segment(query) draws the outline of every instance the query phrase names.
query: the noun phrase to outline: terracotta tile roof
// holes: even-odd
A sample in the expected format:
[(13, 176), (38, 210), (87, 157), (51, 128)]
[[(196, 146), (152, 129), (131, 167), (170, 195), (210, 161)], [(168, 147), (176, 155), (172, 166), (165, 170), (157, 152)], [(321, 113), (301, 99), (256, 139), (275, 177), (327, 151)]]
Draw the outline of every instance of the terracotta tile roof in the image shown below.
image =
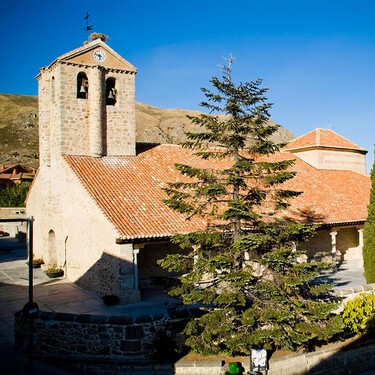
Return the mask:
[(367, 208), (369, 201), (371, 182), (369, 176), (347, 170), (319, 170), (306, 163), (292, 154), (283, 153), (287, 159), (295, 157), (295, 163), (292, 169), (297, 172), (296, 177), (285, 184), (286, 188), (304, 192), (293, 200), (288, 216), (301, 219), (306, 218), (306, 221), (313, 221), (321, 223), (341, 223), (348, 222), (365, 221), (367, 217)]
[(10, 169), (13, 169), (21, 165), (17, 164), (5, 165), (2, 165), (0, 163), (0, 172), (2, 173)]
[(293, 150), (303, 148), (334, 148), (354, 150), (363, 152), (367, 151), (355, 144), (331, 130), (327, 129), (322, 129), (318, 128), (306, 134), (291, 141), (285, 146), (284, 150)]
[(0, 179), (2, 182), (7, 181), (12, 182), (10, 181), (17, 180), (33, 180), (35, 177), (35, 172), (30, 171), (25, 167), (24, 167), (19, 164), (14, 164), (12, 165), (0, 165)]
[[(205, 223), (202, 219), (195, 217), (189, 220), (166, 207), (161, 201), (166, 195), (161, 188), (166, 186), (166, 182), (180, 181), (181, 177), (173, 165), (180, 162), (197, 165), (207, 163), (193, 156), (190, 151), (175, 145), (150, 145), (138, 151), (137, 157), (107, 157), (99, 158), (72, 156), (65, 157), (66, 161), (105, 216), (114, 224), (120, 236), (127, 239), (164, 237), (175, 233), (193, 231), (203, 227)], [(331, 223), (364, 221), (367, 216), (367, 205), (369, 200), (370, 184), (370, 177), (349, 171), (318, 170), (291, 154), (283, 151), (274, 157), (278, 159), (284, 158), (297, 160), (292, 168), (298, 175), (284, 187), (305, 192), (295, 199), (286, 216), (303, 218), (322, 223)]]
[(174, 169), (174, 163), (188, 159), (189, 152), (178, 146), (168, 145), (163, 145), (142, 150), (136, 157), (107, 157), (99, 158), (70, 156), (65, 158), (69, 165), (78, 177), (85, 188), (108, 219), (112, 222), (118, 231), (119, 235), (125, 238), (147, 238), (168, 236), (173, 233), (194, 231), (202, 227), (204, 223), (201, 219), (195, 218), (188, 220), (183, 216), (170, 210), (161, 200), (167, 196), (161, 188), (166, 186), (166, 182), (177, 181), (181, 175)]

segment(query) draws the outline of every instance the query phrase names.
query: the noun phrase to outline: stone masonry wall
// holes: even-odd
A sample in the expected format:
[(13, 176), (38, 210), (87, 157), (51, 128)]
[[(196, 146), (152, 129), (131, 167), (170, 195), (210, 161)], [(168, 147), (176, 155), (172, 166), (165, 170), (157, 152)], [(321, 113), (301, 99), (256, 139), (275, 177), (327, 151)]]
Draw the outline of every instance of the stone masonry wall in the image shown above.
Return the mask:
[[(77, 74), (84, 73), (89, 77), (92, 69), (70, 65), (62, 65), (59, 78), (61, 82), (61, 91), (56, 107), (60, 112), (60, 116), (55, 125), (58, 132), (61, 132), (61, 146), (56, 149), (57, 154), (56, 157), (61, 157), (61, 155), (89, 155), (89, 123), (90, 115), (93, 116), (90, 112), (89, 99), (81, 99), (77, 98)], [(95, 87), (89, 86), (88, 96), (90, 96), (91, 90), (95, 90)]]
[(55, 103), (54, 99), (55, 95), (55, 91), (50, 89), (52, 84), (54, 89), (54, 83), (51, 82), (52, 78), (52, 73), (43, 76), (39, 76), (38, 91), (39, 115), (39, 159), (40, 167), (48, 166), (50, 165), (51, 151), (51, 126), (52, 128), (51, 110), (55, 107)]
[[(125, 364), (135, 364), (150, 365), (174, 347), (172, 343), (180, 342), (172, 333), (177, 331), (192, 314), (188, 309), (177, 312), (173, 310), (170, 316), (167, 314), (147, 312), (141, 316), (112, 316), (41, 312), (33, 319), (24, 318), (22, 310), (15, 314), (15, 345), (20, 352), (29, 353), (31, 341), (34, 358), (52, 359), (56, 362), (60, 361), (65, 364), (69, 362), (80, 368), (85, 367), (97, 367), (95, 374), (108, 373), (117, 373), (114, 368), (119, 368)], [(109, 372), (102, 372), (104, 364), (111, 364)], [(171, 338), (169, 342), (160, 341), (160, 335)], [(164, 362), (172, 362), (173, 358), (166, 358)]]
[[(135, 155), (135, 75), (127, 72), (107, 70), (97, 66), (90, 67), (65, 64), (61, 66), (61, 79), (62, 83), (59, 109), (61, 113), (61, 153), (65, 155), (89, 155), (93, 156), (112, 155)], [(77, 99), (77, 75), (82, 72), (86, 74), (88, 81), (88, 99)], [(115, 78), (116, 100), (115, 105), (106, 105), (106, 94), (105, 83), (107, 78)]]
[(136, 135), (135, 104), (135, 75), (127, 73), (109, 70), (105, 74), (105, 79), (114, 78), (116, 83), (115, 87), (116, 93), (116, 101), (115, 105), (106, 105), (106, 153), (108, 156), (129, 155), (135, 155)]
[[(39, 121), (40, 163), (41, 167), (49, 166), (54, 158), (58, 158), (62, 155), (90, 155), (94, 156), (111, 155), (135, 155), (135, 74), (120, 70), (104, 69), (103, 67), (61, 63), (48, 70), (44, 70), (39, 78)], [(88, 95), (86, 99), (77, 98), (77, 77), (80, 72), (86, 74), (88, 81)], [(115, 78), (116, 100), (115, 105), (106, 105), (106, 94), (105, 83), (107, 78)]]
[[(150, 359), (150, 347), (158, 331), (162, 330), (166, 323), (166, 318), (162, 316), (143, 316), (134, 318), (130, 317), (91, 315), (79, 315), (64, 313), (58, 313), (40, 312), (38, 318), (32, 321), (34, 341), (34, 354), (38, 355), (59, 356), (90, 356), (95, 357), (100, 356), (104, 358), (116, 356), (124, 360), (141, 360)], [(26, 352), (29, 321), (20, 313), (16, 316), (15, 325), (15, 332), (16, 346)]]
[[(177, 340), (172, 336), (169, 342), (158, 342), (159, 333), (168, 333), (192, 316), (189, 310), (181, 310), (178, 315), (172, 313), (170, 317), (161, 314), (152, 316), (147, 315), (135, 317), (123, 316), (81, 315), (62, 313), (40, 312), (33, 321), (23, 317), (22, 311), (15, 314), (15, 344), (17, 349), (25, 353), (29, 353), (29, 344), (32, 336), (34, 358), (52, 359), (55, 363), (68, 364), (83, 373), (91, 373), (106, 375), (116, 373), (126, 373), (130, 369), (144, 370), (148, 373), (158, 373), (158, 369), (164, 374), (189, 375), (199, 374), (206, 375), (225, 373), (228, 365), (220, 356), (215, 360), (204, 360), (190, 361), (184, 358), (180, 360), (166, 356), (159, 366), (154, 357), (161, 351), (167, 352)], [(335, 375), (355, 373), (375, 367), (375, 341), (370, 339), (359, 343), (354, 341), (332, 344), (310, 353), (295, 353), (269, 360), (268, 375), (301, 375), (306, 374)], [(244, 357), (239, 359), (245, 371), (249, 371), (249, 357)]]

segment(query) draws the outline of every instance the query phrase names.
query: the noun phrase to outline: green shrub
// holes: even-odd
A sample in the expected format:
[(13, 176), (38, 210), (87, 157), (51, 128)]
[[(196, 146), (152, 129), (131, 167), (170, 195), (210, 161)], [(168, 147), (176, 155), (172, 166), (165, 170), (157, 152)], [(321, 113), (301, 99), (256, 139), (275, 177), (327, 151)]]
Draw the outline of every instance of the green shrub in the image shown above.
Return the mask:
[(24, 207), (27, 194), (29, 190), (31, 184), (28, 182), (19, 184), (15, 184), (8, 187), (0, 187), (0, 207)]
[(368, 207), (368, 212), (367, 221), (365, 222), (363, 234), (364, 239), (363, 248), (363, 255), (364, 275), (367, 283), (375, 283), (375, 269), (374, 265), (375, 259), (375, 162), (371, 171), (371, 184), (370, 201)]
[(357, 297), (347, 302), (342, 313), (343, 320), (346, 326), (354, 333), (360, 333), (365, 332), (374, 331), (375, 325), (375, 296), (374, 292), (370, 293), (362, 293)]

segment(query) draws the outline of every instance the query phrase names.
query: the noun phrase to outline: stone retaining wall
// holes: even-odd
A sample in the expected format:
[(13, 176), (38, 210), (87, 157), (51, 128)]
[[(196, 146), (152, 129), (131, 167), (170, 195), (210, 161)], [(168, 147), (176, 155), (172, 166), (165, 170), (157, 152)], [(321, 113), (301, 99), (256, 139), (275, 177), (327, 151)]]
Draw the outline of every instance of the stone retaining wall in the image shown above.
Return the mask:
[[(179, 339), (172, 334), (180, 329), (192, 312), (184, 310), (177, 314), (173, 311), (169, 313), (174, 317), (159, 314), (134, 317), (124, 316), (109, 316), (61, 313), (41, 312), (33, 319), (26, 318), (22, 311), (15, 314), (15, 347), (25, 354), (29, 353), (31, 341), (33, 356), (37, 358), (52, 359), (56, 362), (70, 363), (78, 370), (91, 372), (93, 367), (98, 368), (94, 373), (109, 374), (130, 366), (154, 366), (158, 359), (168, 362), (168, 355), (172, 353)], [(171, 370), (174, 358), (169, 358)]]
[[(33, 319), (25, 318), (22, 312), (15, 313), (15, 345), (21, 352), (28, 353), (31, 341), (34, 357), (53, 361), (83, 373), (105, 375), (116, 373), (134, 374), (141, 370), (151, 374), (165, 375), (224, 374), (227, 365), (220, 357), (215, 361), (191, 361), (174, 357), (174, 349), (182, 343), (181, 337), (173, 336), (173, 332), (179, 331), (186, 321), (194, 312), (190, 310), (173, 310), (164, 315), (130, 317), (126, 316), (111, 316), (41, 312)], [(354, 339), (350, 342), (333, 344), (311, 353), (293, 354), (270, 360), (268, 375), (294, 375), (311, 374), (330, 375), (353, 374), (357, 371), (375, 368), (375, 339), (357, 343)], [(245, 358), (241, 361), (245, 374), (249, 369), (249, 359)]]
[[(348, 375), (375, 368), (375, 340), (367, 340), (366, 342), (358, 343), (341, 343), (327, 346), (314, 352), (300, 354), (294, 353), (274, 360), (271, 358), (267, 375), (304, 375), (308, 374), (325, 375)], [(183, 359), (175, 364), (175, 375), (200, 375), (225, 374), (229, 364), (219, 360), (209, 361), (188, 361)], [(249, 364), (249, 358), (239, 359), (245, 374), (250, 371)]]

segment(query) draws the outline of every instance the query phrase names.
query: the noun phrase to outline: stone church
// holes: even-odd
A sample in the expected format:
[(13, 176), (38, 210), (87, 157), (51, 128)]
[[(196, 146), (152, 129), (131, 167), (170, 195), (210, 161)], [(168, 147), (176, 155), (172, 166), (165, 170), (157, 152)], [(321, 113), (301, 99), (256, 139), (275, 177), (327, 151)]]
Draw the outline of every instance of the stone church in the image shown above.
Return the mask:
[[(161, 201), (165, 196), (162, 188), (169, 182), (178, 180), (180, 176), (173, 166), (177, 162), (194, 163), (202, 162), (187, 150), (175, 145), (136, 144), (135, 85), (136, 68), (102, 41), (97, 39), (59, 57), (41, 71), (37, 77), (39, 85), (39, 118), (40, 166), (27, 200), (27, 214), (34, 217), (34, 246), (35, 256), (44, 258), (45, 264), (56, 263), (64, 269), (66, 278), (101, 296), (116, 295), (124, 305), (141, 301), (143, 291), (154, 286), (155, 281), (166, 276), (166, 272), (155, 264), (166, 252), (177, 251), (170, 243), (170, 236), (176, 233), (194, 231), (206, 225), (199, 217), (189, 220), (166, 207)], [(350, 258), (361, 262), (362, 230), (367, 214), (371, 179), (366, 175), (365, 150), (330, 130), (317, 129), (290, 142), (277, 157), (294, 158), (297, 177), (290, 181), (288, 187), (305, 192), (295, 200), (286, 215), (302, 221), (318, 223), (320, 228), (315, 237), (304, 245), (310, 258), (332, 259), (338, 264)]]

